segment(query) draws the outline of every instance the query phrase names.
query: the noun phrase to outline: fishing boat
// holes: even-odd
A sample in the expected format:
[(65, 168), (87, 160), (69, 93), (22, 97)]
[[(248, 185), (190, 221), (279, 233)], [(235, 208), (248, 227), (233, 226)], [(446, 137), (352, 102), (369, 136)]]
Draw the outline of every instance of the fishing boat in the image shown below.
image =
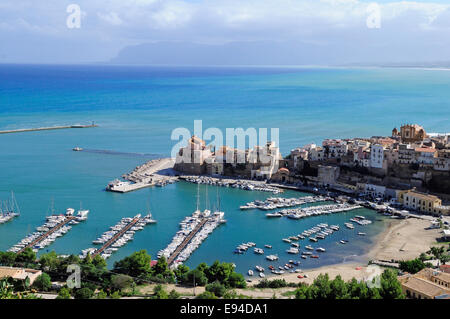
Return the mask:
[(367, 234), (363, 232), (358, 232), (358, 235), (363, 236), (365, 236)]

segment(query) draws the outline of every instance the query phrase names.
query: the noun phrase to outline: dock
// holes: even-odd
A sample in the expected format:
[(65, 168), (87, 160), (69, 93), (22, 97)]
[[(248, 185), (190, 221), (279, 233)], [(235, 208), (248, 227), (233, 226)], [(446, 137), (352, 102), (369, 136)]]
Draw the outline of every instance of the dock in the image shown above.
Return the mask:
[(202, 212), (197, 209), (191, 216), (187, 216), (180, 224), (181, 230), (176, 233), (171, 242), (166, 248), (158, 252), (157, 256), (160, 258), (163, 256), (167, 258), (168, 265), (173, 269), (190, 257), (190, 256), (213, 231), (221, 224), (225, 223), (224, 212), (216, 211), (212, 213), (207, 208)]
[(134, 217), (132, 221), (126, 226), (122, 229), (116, 234), (100, 248), (95, 251), (91, 256), (93, 258), (100, 254), (109, 247), (115, 242), (136, 224), (140, 219), (139, 217)]
[(27, 132), (39, 131), (52, 130), (66, 129), (81, 128), (89, 128), (98, 127), (98, 125), (96, 124), (83, 125), (79, 124), (73, 124), (75, 125), (55, 126), (48, 127), (30, 128), (19, 129), (9, 130), (4, 130), (0, 131), (0, 134), (18, 133)]
[(163, 158), (149, 161), (135, 168), (131, 173), (125, 174), (121, 177), (126, 181), (121, 181), (117, 179), (109, 183), (106, 188), (107, 191), (122, 193), (126, 193), (153, 186), (164, 186), (178, 181), (178, 178), (173, 170), (174, 162), (175, 160), (171, 158)]
[(16, 253), (18, 254), (22, 253), (26, 248), (30, 248), (42, 241), (48, 237), (53, 233), (58, 230), (65, 225), (72, 221), (76, 219), (76, 217), (74, 216), (69, 216), (64, 220), (48, 231), (38, 237), (31, 242)]
[(170, 265), (171, 265), (176, 258), (180, 253), (188, 244), (191, 240), (199, 231), (205, 224), (207, 222), (207, 218), (204, 218), (197, 226), (185, 239), (169, 257), (167, 260), (169, 266)]

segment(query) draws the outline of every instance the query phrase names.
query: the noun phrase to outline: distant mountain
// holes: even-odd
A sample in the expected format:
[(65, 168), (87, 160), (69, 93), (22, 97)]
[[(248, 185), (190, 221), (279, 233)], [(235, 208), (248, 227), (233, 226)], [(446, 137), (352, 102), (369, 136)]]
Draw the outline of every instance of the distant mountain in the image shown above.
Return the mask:
[(126, 47), (120, 51), (118, 55), (108, 62), (115, 64), (162, 65), (188, 65), (195, 66), (218, 65), (226, 66), (239, 65), (278, 65), (282, 66), (299, 65), (346, 66), (412, 67), (450, 67), (450, 62), (416, 62), (424, 58), (420, 52), (413, 52), (405, 57), (400, 46), (387, 45), (375, 51), (370, 45), (361, 45), (357, 42), (351, 42), (345, 45), (331, 43), (277, 42), (253, 41), (255, 42), (231, 42), (224, 44), (202, 44), (186, 42), (164, 42), (148, 43)]

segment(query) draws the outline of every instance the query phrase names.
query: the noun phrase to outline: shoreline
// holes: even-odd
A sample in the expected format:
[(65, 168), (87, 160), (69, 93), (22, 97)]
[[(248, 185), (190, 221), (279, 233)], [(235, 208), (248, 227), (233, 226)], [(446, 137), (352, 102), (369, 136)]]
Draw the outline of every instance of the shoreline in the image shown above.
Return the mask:
[[(424, 229), (429, 226), (429, 221), (415, 218), (408, 219), (394, 219), (386, 221), (388, 224), (384, 230), (375, 237), (373, 244), (366, 253), (356, 257), (367, 261), (361, 262), (352, 261), (322, 266), (317, 268), (306, 269), (300, 273), (286, 273), (282, 275), (271, 275), (264, 278), (269, 280), (278, 279), (283, 279), (291, 283), (297, 283), (301, 282), (311, 284), (318, 275), (327, 273), (332, 280), (339, 274), (345, 282), (355, 278), (358, 280), (366, 280), (369, 276), (373, 274), (373, 269), (369, 268), (368, 262), (371, 260), (407, 260), (417, 258), (423, 252), (428, 251), (431, 246), (436, 243), (436, 238), (440, 237), (440, 229)], [(253, 286), (263, 280), (263, 278), (255, 278), (250, 285)], [(308, 278), (299, 278), (296, 276), (306, 274)]]

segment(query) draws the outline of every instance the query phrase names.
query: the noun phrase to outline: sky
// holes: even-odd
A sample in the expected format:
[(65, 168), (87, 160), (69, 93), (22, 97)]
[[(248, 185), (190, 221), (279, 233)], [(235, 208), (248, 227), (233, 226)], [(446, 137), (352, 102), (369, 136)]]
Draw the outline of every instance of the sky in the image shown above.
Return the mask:
[[(356, 63), (400, 63), (450, 61), (450, 0), (395, 1), (387, 0), (372, 1), (354, 0), (69, 0), (0, 0), (0, 63), (66, 63), (71, 64), (104, 62), (130, 64), (268, 64), (315, 64), (326, 65)], [(81, 10), (79, 28), (72, 28), (66, 23), (74, 11), (66, 12), (70, 4), (77, 4)]]

